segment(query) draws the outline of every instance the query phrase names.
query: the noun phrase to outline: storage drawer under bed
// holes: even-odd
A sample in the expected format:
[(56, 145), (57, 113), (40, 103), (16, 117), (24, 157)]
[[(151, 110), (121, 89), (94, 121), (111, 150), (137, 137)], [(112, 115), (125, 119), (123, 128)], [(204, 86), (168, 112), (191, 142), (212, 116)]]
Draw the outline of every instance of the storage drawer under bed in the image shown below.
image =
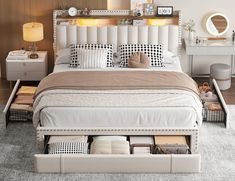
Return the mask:
[(121, 172), (125, 173), (136, 172), (140, 172), (144, 173), (146, 172), (155, 173), (153, 172), (162, 173), (195, 173), (200, 172), (201, 158), (199, 154), (175, 155), (112, 155), (70, 155), (72, 154), (55, 155), (39, 154), (34, 156), (35, 160), (35, 171), (41, 173), (66, 173), (89, 172), (111, 172), (115, 173)]
[[(162, 173), (195, 173), (200, 172), (201, 163), (201, 159), (200, 154), (148, 154), (144, 155), (132, 154), (127, 155), (115, 154), (111, 155), (103, 154), (48, 154), (48, 145), (49, 137), (46, 137), (44, 148), (44, 154), (37, 154), (34, 156), (35, 166), (35, 171), (41, 173), (67, 173), (90, 172), (110, 172), (116, 173), (120, 172), (125, 173), (135, 172)], [(190, 137), (186, 137), (187, 143), (190, 146)]]
[[(32, 82), (34, 83), (28, 82), (22, 82), (21, 80), (17, 80), (12, 91), (5, 107), (3, 111), (3, 120), (5, 125), (7, 126), (7, 124), (11, 121), (16, 121), (16, 120), (10, 120), (10, 108), (12, 104), (15, 100), (17, 96), (18, 95), (16, 95), (21, 86), (34, 86), (38, 83)], [(18, 119), (17, 119), (17, 123), (19, 121), (31, 121), (32, 119), (32, 113), (27, 111), (25, 111), (25, 112), (21, 114), (24, 116), (24, 120), (22, 117), (22, 120)], [(27, 120), (25, 119), (26, 115), (26, 113), (28, 118)]]
[(229, 112), (227, 106), (219, 88), (219, 87), (215, 79), (212, 79), (212, 85), (214, 89), (214, 93), (218, 96), (218, 100), (222, 107), (222, 110), (220, 111), (213, 111), (203, 108), (203, 119), (204, 121), (213, 122), (222, 122), (224, 123), (226, 128), (228, 127), (229, 123), (228, 124), (229, 114), (228, 116)]

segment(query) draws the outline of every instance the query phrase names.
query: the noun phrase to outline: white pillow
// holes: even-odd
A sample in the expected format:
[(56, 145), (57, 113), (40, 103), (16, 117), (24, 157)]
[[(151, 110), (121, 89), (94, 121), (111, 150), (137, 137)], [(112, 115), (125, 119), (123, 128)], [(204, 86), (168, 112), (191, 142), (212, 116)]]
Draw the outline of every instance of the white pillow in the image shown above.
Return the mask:
[(70, 49), (68, 48), (64, 49), (62, 49), (57, 52), (56, 55), (55, 65), (62, 64), (69, 64), (71, 60), (70, 51)]
[(163, 51), (163, 62), (166, 64), (175, 64), (176, 62), (176, 60), (177, 56), (173, 53), (169, 51)]
[(107, 64), (107, 60), (108, 50), (106, 49), (95, 49), (91, 50), (87, 49), (79, 49), (77, 50), (78, 62), (80, 63), (77, 68), (84, 69), (91, 69), (106, 68)]

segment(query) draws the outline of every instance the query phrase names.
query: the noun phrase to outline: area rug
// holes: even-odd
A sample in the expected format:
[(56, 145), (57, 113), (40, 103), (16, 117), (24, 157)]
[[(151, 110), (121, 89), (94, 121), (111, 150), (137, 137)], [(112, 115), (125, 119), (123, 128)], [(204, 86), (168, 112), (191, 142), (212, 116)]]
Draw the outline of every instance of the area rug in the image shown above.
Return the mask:
[(117, 174), (108, 174), (104, 173), (100, 174), (91, 174), (87, 173), (81, 174), (40, 174), (34, 173), (33, 155), (40, 152), (35, 148), (35, 132), (31, 123), (13, 123), (9, 124), (5, 135), (0, 137), (0, 181), (49, 181), (53, 180), (62, 181), (64, 180), (69, 181), (122, 181), (128, 180), (133, 181), (152, 181), (156, 180), (165, 181), (197, 181), (201, 180), (224, 181), (231, 181), (235, 180), (235, 106), (229, 106), (230, 112), (230, 129), (225, 129), (223, 124), (217, 123), (204, 123), (200, 131), (200, 146), (199, 151), (202, 157), (202, 168), (201, 173), (197, 174), (144, 174), (146, 173), (138, 174), (125, 174), (121, 173)]

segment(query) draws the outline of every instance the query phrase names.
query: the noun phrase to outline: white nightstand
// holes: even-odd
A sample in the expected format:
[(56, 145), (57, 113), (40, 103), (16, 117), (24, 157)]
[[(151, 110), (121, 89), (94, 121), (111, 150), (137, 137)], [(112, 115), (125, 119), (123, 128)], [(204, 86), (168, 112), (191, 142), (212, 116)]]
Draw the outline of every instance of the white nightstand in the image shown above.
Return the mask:
[(48, 64), (47, 62), (48, 60), (46, 51), (38, 51), (39, 58), (37, 59), (32, 59), (28, 58), (24, 60), (15, 60), (9, 59), (9, 57), (6, 58), (6, 72), (7, 80), (10, 81), (15, 81), (19, 79), (22, 81), (39, 81), (47, 75), (47, 73), (48, 67), (47, 69)]
[(233, 74), (234, 63), (235, 51), (235, 46), (232, 42), (227, 40), (221, 41), (209, 41), (205, 44), (200, 45), (193, 42), (191, 42), (187, 40), (185, 40), (185, 43), (186, 53), (189, 57), (190, 65), (189, 69), (190, 67), (191, 76), (200, 76), (194, 74), (193, 71), (194, 56), (200, 55), (203, 56), (214, 55), (218, 56), (222, 55), (231, 56), (231, 65), (232, 69), (231, 70), (231, 74)]

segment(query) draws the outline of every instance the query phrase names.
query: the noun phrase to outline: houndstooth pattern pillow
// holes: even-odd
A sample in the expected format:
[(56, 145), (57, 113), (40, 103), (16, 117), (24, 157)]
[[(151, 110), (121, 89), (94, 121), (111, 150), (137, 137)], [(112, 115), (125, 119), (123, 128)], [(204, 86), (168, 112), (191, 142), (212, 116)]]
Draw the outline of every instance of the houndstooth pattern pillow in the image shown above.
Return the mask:
[(107, 60), (107, 67), (113, 67), (113, 45), (109, 44), (71, 44), (70, 47), (71, 54), (71, 58), (70, 67), (76, 68), (80, 63), (79, 64), (78, 55), (78, 51), (76, 50), (81, 49), (88, 49), (92, 50), (97, 49), (108, 49)]
[(48, 153), (51, 154), (88, 154), (88, 143), (82, 142), (60, 142), (58, 143), (53, 143), (49, 144), (49, 149)]
[(120, 52), (120, 56), (121, 62), (120, 67), (127, 67), (128, 65), (128, 61), (131, 55), (132, 55), (136, 52), (142, 52), (146, 55), (151, 59), (151, 66), (154, 67), (164, 67), (163, 60), (163, 54), (162, 45), (156, 45), (138, 44), (128, 44), (124, 45), (120, 45), (119, 48)]

